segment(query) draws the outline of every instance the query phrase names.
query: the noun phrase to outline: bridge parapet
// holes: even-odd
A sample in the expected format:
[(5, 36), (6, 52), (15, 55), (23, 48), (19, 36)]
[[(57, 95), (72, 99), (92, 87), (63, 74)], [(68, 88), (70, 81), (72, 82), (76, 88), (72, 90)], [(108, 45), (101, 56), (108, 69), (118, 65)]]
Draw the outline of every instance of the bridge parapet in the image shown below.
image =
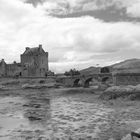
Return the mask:
[(89, 86), (89, 82), (93, 81), (92, 80), (92, 79), (96, 79), (98, 81), (102, 82), (102, 79), (105, 78), (112, 78), (112, 73), (100, 73), (98, 74), (84, 75), (68, 76), (61, 77), (60, 76), (59, 81), (62, 81), (60, 82), (66, 86), (71, 86), (69, 87), (77, 86), (81, 85), (79, 86), (84, 86), (88, 87)]

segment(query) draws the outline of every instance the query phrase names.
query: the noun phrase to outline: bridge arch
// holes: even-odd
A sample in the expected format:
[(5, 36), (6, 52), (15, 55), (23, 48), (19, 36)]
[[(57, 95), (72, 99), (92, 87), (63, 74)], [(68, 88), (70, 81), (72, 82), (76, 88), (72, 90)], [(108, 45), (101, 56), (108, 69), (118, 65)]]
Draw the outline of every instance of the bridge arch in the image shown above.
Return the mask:
[(84, 83), (84, 87), (86, 88), (89, 87), (91, 80), (92, 82), (93, 77), (89, 77), (91, 78), (86, 79)]
[(78, 87), (79, 85), (79, 83), (80, 79), (78, 78), (79, 79), (75, 79), (73, 83), (73, 87)]
[(101, 80), (102, 84), (103, 83), (111, 82), (112, 81), (111, 77), (105, 76), (107, 77), (103, 77)]

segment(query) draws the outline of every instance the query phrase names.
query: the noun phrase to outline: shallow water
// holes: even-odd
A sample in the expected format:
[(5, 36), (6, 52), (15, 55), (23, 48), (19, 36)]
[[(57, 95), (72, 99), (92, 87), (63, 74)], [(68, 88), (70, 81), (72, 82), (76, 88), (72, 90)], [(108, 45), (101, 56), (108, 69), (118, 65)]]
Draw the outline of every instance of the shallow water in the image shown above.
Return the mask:
[[(70, 100), (67, 100), (67, 98), (58, 98), (60, 99), (56, 99), (52, 100), (51, 111), (52, 109), (52, 119), (54, 124), (55, 122), (55, 128), (57, 128), (57, 130), (55, 134), (54, 135), (58, 137), (60, 137), (59, 135), (60, 131), (64, 136), (71, 136), (75, 138), (76, 137), (83, 137), (81, 138), (90, 137), (95, 138), (97, 137), (97, 133), (100, 131), (99, 128), (100, 124), (107, 123), (106, 121), (108, 120), (107, 114), (111, 112), (112, 110), (107, 108), (102, 105), (95, 103), (78, 102)], [(64, 133), (65, 132), (67, 133)]]
[(100, 103), (94, 102), (92, 103), (73, 100), (74, 99), (73, 95), (69, 96), (70, 97), (65, 96), (51, 97), (45, 95), (37, 94), (31, 94), (30, 96), (22, 97), (11, 97), (13, 96), (5, 97), (1, 97), (0, 102), (0, 140), (34, 140), (59, 139), (77, 139), (81, 138), (86, 139), (99, 139), (98, 135), (101, 131), (100, 129), (101, 125), (107, 125), (109, 120), (108, 116), (113, 110), (107, 107)]
[(20, 110), (23, 102), (22, 98), (18, 97), (4, 97), (0, 99), (0, 140), (9, 140), (11, 135), (13, 131), (14, 130), (19, 127), (28, 123), (27, 119), (23, 116), (23, 112), (24, 111)]

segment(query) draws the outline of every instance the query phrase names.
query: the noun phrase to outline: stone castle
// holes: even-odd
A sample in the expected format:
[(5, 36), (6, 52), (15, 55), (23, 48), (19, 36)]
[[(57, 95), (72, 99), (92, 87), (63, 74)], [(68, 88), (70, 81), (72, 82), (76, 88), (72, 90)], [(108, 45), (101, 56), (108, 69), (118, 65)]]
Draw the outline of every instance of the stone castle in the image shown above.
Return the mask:
[(45, 52), (42, 47), (42, 45), (39, 45), (39, 47), (31, 48), (27, 47), (24, 53), (20, 55), (21, 62), (19, 63), (14, 62), (13, 64), (6, 64), (6, 63), (3, 58), (0, 63), (0, 76), (3, 77), (13, 77), (17, 76), (24, 77), (47, 77), (48, 73), (49, 73), (48, 60), (48, 52)]

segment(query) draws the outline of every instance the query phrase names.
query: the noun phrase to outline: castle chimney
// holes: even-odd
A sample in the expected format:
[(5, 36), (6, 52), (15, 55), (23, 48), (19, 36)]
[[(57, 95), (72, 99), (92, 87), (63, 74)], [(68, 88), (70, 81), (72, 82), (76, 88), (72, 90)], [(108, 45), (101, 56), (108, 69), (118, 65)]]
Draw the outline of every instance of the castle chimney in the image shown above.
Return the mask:
[(5, 61), (3, 58), (1, 61), (4, 65)]
[(39, 49), (42, 49), (42, 44), (39, 44)]
[(31, 48), (27, 47), (26, 46), (26, 50), (29, 50)]

